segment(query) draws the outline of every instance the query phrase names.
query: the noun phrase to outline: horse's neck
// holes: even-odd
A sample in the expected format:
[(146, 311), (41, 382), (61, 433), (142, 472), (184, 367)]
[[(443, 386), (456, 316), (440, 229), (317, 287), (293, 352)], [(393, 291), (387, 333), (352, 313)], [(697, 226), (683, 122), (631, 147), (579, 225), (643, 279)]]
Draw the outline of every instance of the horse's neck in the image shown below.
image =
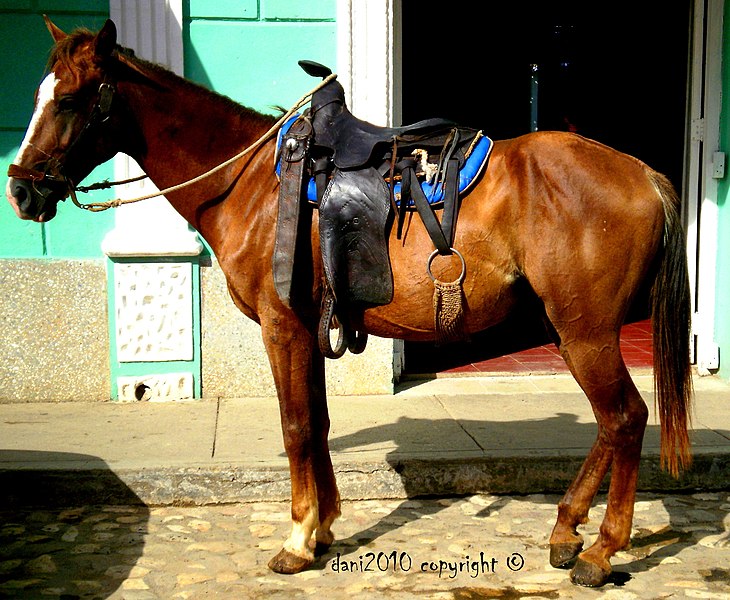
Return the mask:
[[(133, 156), (155, 184), (161, 189), (176, 185), (204, 173), (235, 155), (255, 141), (271, 126), (270, 118), (238, 106), (228, 99), (185, 81), (172, 74), (167, 74), (161, 86), (133, 85), (125, 92), (145, 144)], [(183, 213), (194, 210), (191, 204), (205, 202), (224, 193), (231, 186), (230, 171), (225, 170), (207, 179), (201, 184), (187, 189), (177, 198), (183, 198), (187, 206), (176, 206)], [(175, 198), (168, 196), (174, 206)]]

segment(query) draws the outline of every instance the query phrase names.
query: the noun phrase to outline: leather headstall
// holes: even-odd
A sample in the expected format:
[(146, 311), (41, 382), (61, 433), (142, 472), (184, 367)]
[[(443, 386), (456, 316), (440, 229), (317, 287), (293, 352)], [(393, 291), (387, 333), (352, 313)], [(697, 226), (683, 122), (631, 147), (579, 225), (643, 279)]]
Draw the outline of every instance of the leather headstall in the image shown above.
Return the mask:
[(45, 171), (31, 169), (14, 164), (9, 165), (7, 175), (12, 178), (29, 180), (33, 182), (46, 182), (55, 186), (64, 185), (68, 193), (75, 199), (75, 193), (77, 189), (74, 182), (68, 178), (65, 173), (64, 164), (68, 162), (75, 149), (79, 148), (95, 129), (109, 120), (116, 91), (115, 86), (106, 79), (99, 86), (97, 100), (86, 122), (79, 133), (66, 150), (63, 157), (63, 161), (59, 158), (53, 158), (46, 163)]

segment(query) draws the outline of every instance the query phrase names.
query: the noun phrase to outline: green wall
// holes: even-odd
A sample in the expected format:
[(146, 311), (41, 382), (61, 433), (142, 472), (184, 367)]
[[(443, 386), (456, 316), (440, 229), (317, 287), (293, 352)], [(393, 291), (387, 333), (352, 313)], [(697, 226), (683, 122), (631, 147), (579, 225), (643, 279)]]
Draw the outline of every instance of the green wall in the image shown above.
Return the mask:
[[(184, 3), (185, 20), (184, 35), (186, 76), (257, 110), (274, 114), (277, 106), (289, 107), (315, 83), (297, 66), (297, 60), (306, 58), (334, 66), (336, 51), (336, 0), (301, 2), (297, 0), (189, 0)], [(32, 113), (34, 93), (43, 76), (51, 40), (42, 18), (44, 13), (66, 32), (81, 26), (97, 31), (108, 16), (108, 3), (101, 0), (0, 0), (0, 120), (0, 165), (3, 175), (16, 155)], [(69, 201), (60, 205), (57, 217), (46, 225), (19, 220), (6, 200), (0, 203), (0, 258), (101, 258), (100, 242), (114, 224), (114, 211), (91, 213), (77, 209)], [(90, 175), (87, 182), (113, 178), (113, 167), (110, 161)], [(114, 192), (108, 191), (81, 197), (82, 201), (109, 199)]]
[(278, 106), (288, 108), (317, 83), (299, 68), (297, 60), (310, 59), (335, 67), (336, 49), (336, 0), (319, 0), (312, 2), (303, 2), (296, 0), (189, 0), (185, 6), (184, 32), (185, 74), (189, 78), (228, 96), (249, 107), (270, 114), (276, 114)]
[[(107, 2), (95, 0), (0, 0), (0, 89), (4, 90), (0, 97), (0, 166), (3, 175), (2, 196), (4, 196), (7, 167), (15, 157), (32, 114), (34, 93), (44, 74), (44, 69), (52, 41), (42, 18), (45, 13), (66, 32), (80, 26), (95, 30), (100, 27), (109, 14)], [(113, 225), (112, 212), (94, 214), (79, 210), (68, 201), (60, 206), (58, 216), (47, 225), (19, 220), (7, 201), (1, 200), (0, 205), (0, 258), (90, 258), (101, 257), (100, 243), (106, 233)], [(112, 178), (112, 164), (108, 163), (95, 171), (88, 179), (95, 181)], [(94, 199), (109, 198), (110, 192), (95, 194)]]
[[(316, 80), (304, 73), (296, 62), (302, 59), (314, 60), (335, 68), (336, 54), (336, 0), (318, 0), (314, 2), (302, 2), (298, 0), (188, 0), (183, 4), (184, 16), (183, 36), (185, 76), (250, 108), (269, 114), (279, 114), (279, 107), (288, 109), (316, 84)], [(204, 239), (207, 253), (212, 253)]]

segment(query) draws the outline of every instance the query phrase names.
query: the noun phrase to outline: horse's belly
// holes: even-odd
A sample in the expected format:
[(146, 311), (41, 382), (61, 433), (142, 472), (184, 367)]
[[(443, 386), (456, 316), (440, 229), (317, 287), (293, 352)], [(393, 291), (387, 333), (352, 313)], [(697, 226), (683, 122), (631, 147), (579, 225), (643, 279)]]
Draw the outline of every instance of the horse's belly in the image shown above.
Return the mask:
[[(417, 261), (407, 269), (399, 268), (398, 264), (393, 264), (394, 286), (394, 296), (390, 304), (366, 310), (363, 319), (363, 329), (369, 333), (380, 337), (404, 339), (410, 341), (425, 341), (435, 339), (435, 317), (434, 298), (436, 291), (436, 285), (427, 272), (427, 258), (419, 265)], [(517, 300), (514, 286), (515, 278), (513, 274), (508, 274), (492, 265), (471, 261), (465, 256), (467, 267), (462, 287), (463, 295), (461, 303), (467, 331), (474, 334), (502, 321), (507, 316)], [(447, 258), (437, 257), (432, 265), (432, 274), (442, 283), (450, 283), (458, 279), (461, 272), (460, 261), (453, 259), (458, 264), (443, 268), (435, 262), (452, 260)]]
[(463, 276), (464, 301), (463, 306), (467, 333), (475, 333), (502, 321), (508, 315), (516, 300), (517, 267), (512, 246), (512, 228), (502, 226), (510, 223), (508, 195), (501, 194), (485, 179), (464, 201), (460, 211), (453, 247), (463, 255), (463, 263), (457, 255), (431, 257), (435, 247), (419, 217), (413, 213), (407, 219), (402, 239), (397, 239), (395, 230), (390, 233), (390, 259), (393, 277), (394, 293), (392, 303), (367, 310), (364, 316), (364, 329), (373, 335), (417, 341), (434, 339), (435, 326), (434, 303), (434, 279), (444, 283), (451, 283)]

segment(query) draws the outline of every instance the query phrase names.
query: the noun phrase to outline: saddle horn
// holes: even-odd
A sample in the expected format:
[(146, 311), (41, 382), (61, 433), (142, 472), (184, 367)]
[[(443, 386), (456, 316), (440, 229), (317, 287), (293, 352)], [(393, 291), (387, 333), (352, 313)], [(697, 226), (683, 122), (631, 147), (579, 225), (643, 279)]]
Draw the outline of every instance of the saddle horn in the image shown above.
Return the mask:
[(323, 79), (327, 77), (332, 74), (331, 69), (319, 63), (313, 61), (307, 60), (301, 60), (297, 62), (303, 70), (309, 75), (315, 77), (320, 77)]

